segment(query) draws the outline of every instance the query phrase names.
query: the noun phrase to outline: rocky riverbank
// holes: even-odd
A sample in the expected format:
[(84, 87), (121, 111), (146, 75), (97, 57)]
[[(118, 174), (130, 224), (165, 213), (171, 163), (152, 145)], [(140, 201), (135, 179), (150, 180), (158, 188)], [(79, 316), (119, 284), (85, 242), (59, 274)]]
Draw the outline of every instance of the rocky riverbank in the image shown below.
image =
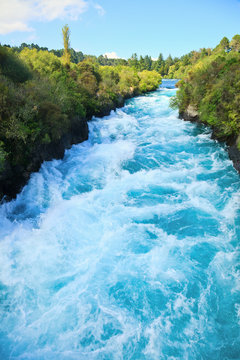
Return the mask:
[[(59, 159), (63, 158), (66, 149), (68, 149), (74, 144), (80, 143), (88, 139), (88, 121), (91, 118), (82, 118), (76, 117), (71, 122), (71, 129), (57, 141), (51, 142), (47, 144), (37, 144), (34, 150), (29, 157), (31, 160), (24, 165), (12, 165), (8, 162), (6, 162), (4, 171), (0, 172), (0, 200), (4, 201), (8, 201), (16, 197), (17, 195), (28, 181), (32, 173), (38, 171), (44, 161), (50, 161), (54, 159)], [(118, 97), (115, 102), (110, 102), (103, 104), (100, 110), (93, 116), (101, 117), (108, 116), (112, 110), (124, 106), (125, 100), (136, 95), (138, 95), (133, 92), (125, 95), (125, 97), (121, 96)]]
[(161, 75), (156, 71), (138, 71), (128, 64), (116, 66), (101, 66), (94, 60), (85, 59), (77, 64), (70, 62), (66, 63), (48, 51), (28, 48), (16, 53), (6, 46), (0, 46), (0, 144), (0, 200), (3, 198), (8, 200), (16, 196), (28, 180), (32, 172), (38, 171), (43, 161), (63, 157), (65, 149), (76, 143), (86, 140), (88, 136), (88, 130), (87, 121), (93, 116), (102, 117), (107, 115), (117, 107), (124, 106), (124, 99), (156, 90), (161, 82)]
[(5, 200), (10, 200), (16, 196), (20, 192), (22, 188), (28, 181), (32, 172), (38, 171), (43, 161), (49, 161), (54, 158), (59, 159), (64, 156), (65, 149), (69, 148), (72, 145), (84, 141), (88, 139), (88, 125), (86, 119), (76, 119), (77, 126), (73, 125), (68, 133), (64, 134), (58, 141), (47, 143), (49, 144), (36, 144), (36, 146), (30, 157), (31, 159), (27, 164), (23, 165), (12, 165), (8, 162), (6, 163), (4, 171), (0, 173), (0, 198), (3, 198)]
[[(227, 144), (227, 149), (229, 156), (229, 157), (232, 161), (235, 169), (240, 173), (240, 151), (237, 146), (237, 145), (240, 141), (240, 135), (237, 137), (232, 136), (226, 137), (222, 137), (218, 135), (218, 129), (214, 127), (212, 127), (212, 134), (211, 138), (219, 141), (224, 142)], [(184, 111), (179, 112), (179, 118), (184, 119), (182, 120), (189, 121), (198, 123), (202, 123), (200, 119), (199, 115), (197, 111), (193, 106), (189, 105), (187, 109)]]

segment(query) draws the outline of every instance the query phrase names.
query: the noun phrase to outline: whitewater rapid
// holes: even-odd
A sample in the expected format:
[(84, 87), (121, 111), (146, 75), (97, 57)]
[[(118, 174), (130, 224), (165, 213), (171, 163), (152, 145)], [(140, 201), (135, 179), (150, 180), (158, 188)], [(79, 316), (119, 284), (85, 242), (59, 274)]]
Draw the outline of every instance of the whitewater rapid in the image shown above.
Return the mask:
[(240, 180), (229, 159), (224, 146), (211, 139), (209, 128), (178, 119), (177, 112), (169, 109), (169, 98), (175, 94), (174, 81), (164, 81), (162, 87), (156, 92), (129, 100), (125, 107), (102, 119), (93, 119), (89, 124), (90, 131), (89, 140), (66, 151), (64, 159), (44, 163), (39, 172), (34, 174), (17, 199), (0, 206), (0, 359), (35, 360), (129, 360), (196, 359), (201, 360), (240, 359), (240, 315), (239, 250)]

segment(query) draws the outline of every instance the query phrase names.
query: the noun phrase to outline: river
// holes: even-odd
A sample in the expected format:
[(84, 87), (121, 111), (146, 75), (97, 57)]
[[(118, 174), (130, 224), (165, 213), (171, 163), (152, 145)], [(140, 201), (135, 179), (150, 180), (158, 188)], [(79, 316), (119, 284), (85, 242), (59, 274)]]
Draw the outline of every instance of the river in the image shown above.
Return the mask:
[(125, 107), (102, 119), (93, 119), (89, 124), (89, 140), (66, 151), (64, 159), (44, 163), (39, 172), (34, 174), (17, 199), (1, 205), (0, 210), (0, 359), (37, 360), (129, 360), (196, 359), (201, 360), (240, 359), (240, 347), (239, 325), (240, 319), (239, 248), (240, 183), (238, 175), (229, 159), (224, 145), (212, 140), (208, 127), (179, 120), (176, 111), (169, 108), (169, 98), (175, 94), (174, 81), (165, 81), (158, 91), (128, 100)]

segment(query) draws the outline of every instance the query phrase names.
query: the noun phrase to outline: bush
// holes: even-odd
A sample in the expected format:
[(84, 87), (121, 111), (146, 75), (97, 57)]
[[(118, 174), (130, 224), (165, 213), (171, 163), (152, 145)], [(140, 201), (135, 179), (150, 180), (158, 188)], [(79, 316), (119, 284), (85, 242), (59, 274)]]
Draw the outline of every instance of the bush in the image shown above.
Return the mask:
[(161, 81), (161, 77), (160, 74), (155, 71), (151, 71), (145, 70), (139, 73), (138, 74), (138, 75), (140, 79), (139, 88), (141, 93), (148, 91), (151, 91), (156, 90), (156, 89), (159, 85)]
[(146, 71), (140, 74), (134, 69), (127, 66), (110, 66), (100, 67), (92, 57), (84, 60), (77, 65), (70, 63), (67, 67), (63, 65), (62, 59), (47, 51), (33, 48), (24, 47), (17, 57), (12, 50), (1, 46), (0, 51), (0, 173), (7, 161), (10, 166), (19, 165), (27, 166), (32, 156), (40, 144), (47, 144), (57, 141), (71, 129), (75, 128), (82, 118), (90, 119), (93, 115), (106, 113), (122, 102), (123, 98), (127, 97), (157, 88), (160, 81), (160, 75), (156, 72)]
[(204, 60), (200, 59), (188, 72), (186, 77), (179, 82), (179, 90), (176, 97), (172, 102), (173, 107), (178, 105), (180, 112), (185, 111), (190, 104), (198, 109), (200, 120), (209, 125), (214, 127), (217, 135), (222, 138), (227, 138), (231, 136), (237, 136), (240, 132), (240, 97), (239, 93), (240, 81), (240, 54), (233, 52), (226, 52), (218, 48), (213, 54)]
[(0, 73), (13, 81), (17, 83), (22, 83), (30, 79), (32, 76), (31, 72), (28, 69), (26, 65), (22, 62), (20, 60), (12, 51), (12, 50), (5, 47), (0, 46)]

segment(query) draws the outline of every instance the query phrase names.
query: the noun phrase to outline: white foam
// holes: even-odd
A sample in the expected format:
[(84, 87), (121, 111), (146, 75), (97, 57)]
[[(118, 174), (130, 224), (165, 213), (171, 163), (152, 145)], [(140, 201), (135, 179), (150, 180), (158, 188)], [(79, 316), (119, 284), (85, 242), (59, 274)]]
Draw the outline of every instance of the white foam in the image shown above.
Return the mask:
[[(231, 309), (239, 290), (238, 283), (239, 274), (234, 269), (237, 257), (234, 245), (238, 231), (236, 219), (239, 208), (239, 190), (237, 176), (233, 169), (229, 169), (229, 159), (220, 160), (218, 155), (225, 156), (221, 147), (213, 142), (207, 133), (192, 136), (197, 125), (178, 120), (176, 111), (168, 110), (169, 96), (163, 93), (173, 90), (161, 90), (153, 94), (132, 100), (123, 108), (102, 119), (94, 119), (89, 123), (90, 131), (89, 140), (66, 151), (64, 159), (44, 163), (39, 173), (33, 174), (29, 183), (15, 201), (1, 205), (0, 279), (4, 295), (0, 303), (0, 328), (8, 355), (13, 359), (58, 359), (116, 359), (145, 357), (150, 360), (162, 358), (175, 359), (203, 356), (197, 344), (214, 332), (215, 320), (222, 308)], [(231, 296), (223, 305), (219, 299), (219, 310), (214, 308), (212, 304), (216, 298), (215, 285), (219, 291), (224, 287)], [(215, 346), (218, 350), (220, 338), (215, 332)], [(213, 223), (218, 224), (216, 233), (210, 230)], [(175, 350), (176, 355), (165, 355), (169, 349)], [(220, 172), (229, 171), (228, 177)], [(204, 224), (199, 221), (200, 213)], [(236, 315), (239, 309), (235, 303)]]

